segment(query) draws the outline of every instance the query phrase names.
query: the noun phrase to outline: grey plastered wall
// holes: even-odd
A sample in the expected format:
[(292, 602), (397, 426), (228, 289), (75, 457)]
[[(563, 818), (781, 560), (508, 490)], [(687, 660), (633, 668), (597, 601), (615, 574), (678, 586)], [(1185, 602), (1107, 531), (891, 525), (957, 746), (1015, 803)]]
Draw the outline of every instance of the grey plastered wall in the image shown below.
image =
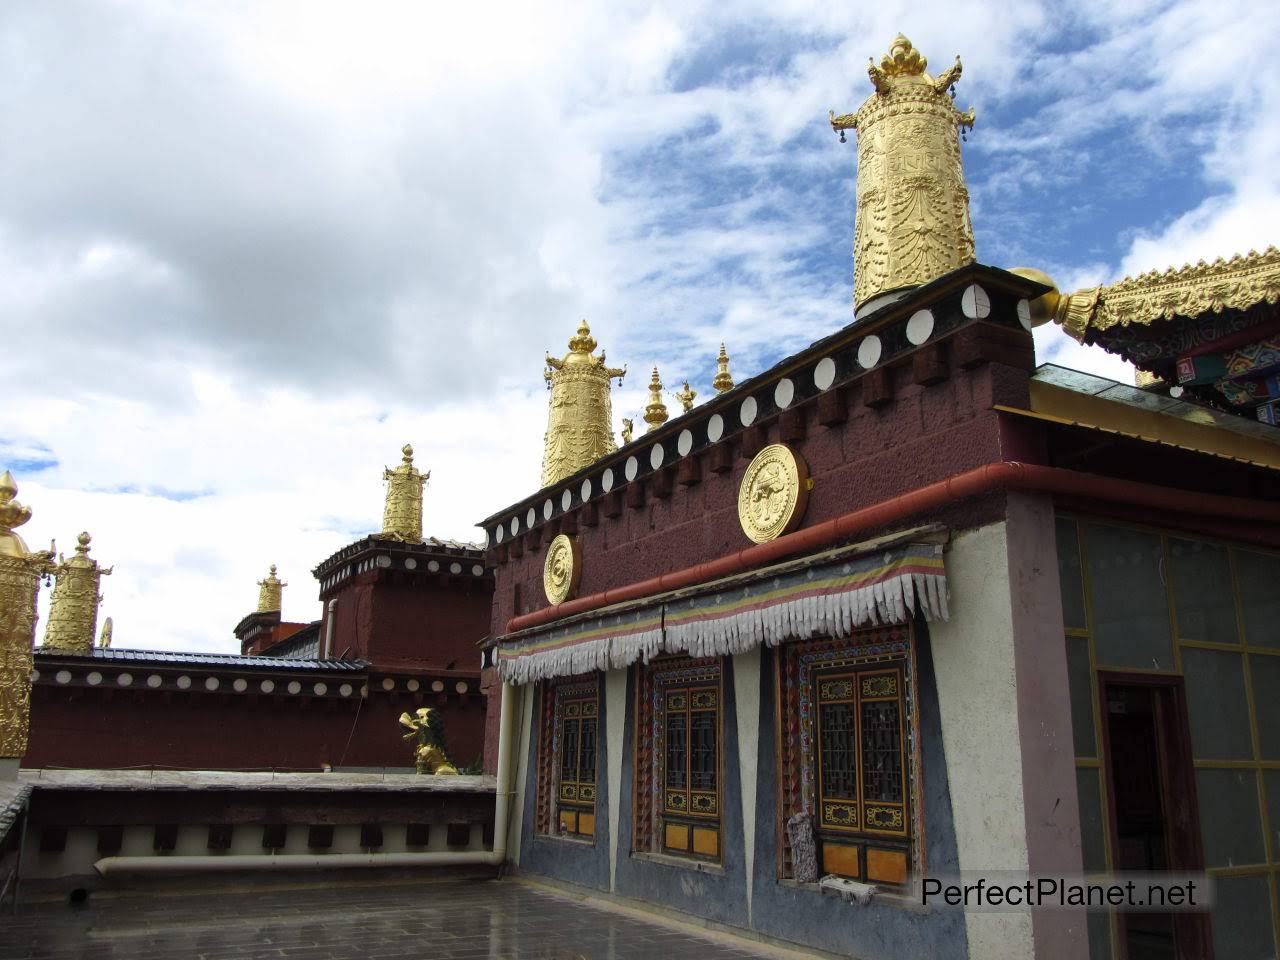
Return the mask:
[[(611, 840), (608, 814), (610, 799), (608, 779), (603, 772), (608, 770), (608, 737), (597, 735), (597, 776), (596, 835), (593, 843), (537, 834), (535, 809), (537, 786), (538, 719), (543, 715), (541, 699), (547, 688), (541, 684), (527, 688), (533, 695), (532, 721), (529, 725), (522, 748), (527, 760), (521, 804), (522, 811), (520, 871), (551, 877), (608, 893), (610, 886), (609, 845)], [(602, 733), (608, 728), (607, 698), (602, 695), (599, 702), (598, 730)]]
[[(965, 960), (968, 954), (964, 912), (958, 908), (922, 908), (898, 898), (881, 897), (864, 907), (776, 879), (775, 821), (777, 814), (775, 755), (773, 655), (769, 650), (741, 656), (743, 663), (727, 664), (724, 672), (723, 869), (703, 871), (632, 855), (635, 672), (626, 671), (625, 716), (616, 839), (608, 836), (609, 811), (607, 737), (600, 737), (599, 780), (602, 792), (597, 808), (596, 845), (533, 836), (537, 733), (532, 728), (524, 744), (530, 758), (525, 783), (521, 870), (605, 891), (610, 889), (608, 841), (617, 840), (614, 894), (774, 937), (842, 954), (879, 960)], [(923, 624), (917, 630), (917, 660), (928, 872), (937, 876), (957, 873), (958, 859), (936, 687), (927, 631)], [(740, 744), (735, 680), (744, 666), (759, 672), (758, 723), (751, 741)], [(741, 783), (755, 788), (751, 898), (748, 906), (747, 864)], [(601, 696), (601, 729), (607, 729), (606, 699), (612, 707), (618, 698)], [(742, 770), (741, 759), (756, 769)]]

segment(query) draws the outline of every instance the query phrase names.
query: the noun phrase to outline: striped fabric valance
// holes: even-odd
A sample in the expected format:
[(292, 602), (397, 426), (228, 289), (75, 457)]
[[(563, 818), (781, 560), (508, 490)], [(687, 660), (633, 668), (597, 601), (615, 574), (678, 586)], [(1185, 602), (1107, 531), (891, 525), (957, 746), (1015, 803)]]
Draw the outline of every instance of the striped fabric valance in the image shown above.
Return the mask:
[(497, 646), (497, 670), (504, 681), (519, 684), (545, 678), (621, 668), (664, 652), (708, 656), (739, 653), (760, 645), (775, 646), (785, 641), (819, 636), (844, 637), (863, 626), (908, 622), (918, 608), (927, 619), (948, 619), (948, 593), (941, 545), (912, 543), (881, 552), (804, 568), (790, 568), (773, 576), (686, 596), (658, 598), (642, 609), (604, 615), (535, 633)]

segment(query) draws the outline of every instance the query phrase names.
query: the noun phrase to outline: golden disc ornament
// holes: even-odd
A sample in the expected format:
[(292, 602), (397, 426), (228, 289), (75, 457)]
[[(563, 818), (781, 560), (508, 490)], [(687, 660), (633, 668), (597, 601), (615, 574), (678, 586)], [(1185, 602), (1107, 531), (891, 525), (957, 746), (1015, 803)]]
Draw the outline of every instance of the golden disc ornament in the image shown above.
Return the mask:
[(548, 548), (544, 565), (543, 585), (546, 596), (549, 602), (554, 605), (560, 604), (571, 598), (576, 591), (581, 573), (580, 551), (577, 542), (565, 534), (560, 534), (554, 538)]
[(761, 450), (750, 462), (741, 482), (738, 500), (739, 521), (744, 533), (754, 542), (763, 543), (774, 539), (798, 525), (806, 508), (810, 482), (807, 466), (803, 459), (784, 444), (772, 444)]

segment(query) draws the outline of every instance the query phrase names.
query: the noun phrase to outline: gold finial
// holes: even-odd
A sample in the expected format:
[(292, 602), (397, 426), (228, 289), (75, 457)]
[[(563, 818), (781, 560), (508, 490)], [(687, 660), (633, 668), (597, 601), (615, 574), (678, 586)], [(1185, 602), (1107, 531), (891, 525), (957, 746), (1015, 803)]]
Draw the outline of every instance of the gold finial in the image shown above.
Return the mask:
[(97, 629), (98, 606), (102, 599), (99, 593), (101, 577), (111, 575), (113, 568), (102, 568), (89, 556), (91, 537), (87, 531), (78, 535), (74, 556), (69, 559), (61, 557), (54, 571), (55, 582), (43, 645), (49, 648), (87, 653), (92, 650)]
[(713, 387), (719, 393), (725, 393), (734, 388), (734, 382), (729, 367), (729, 360), (724, 343), (721, 343), (717, 362), (717, 371), (713, 381)]
[(423, 474), (413, 466), (414, 451), (410, 444), (405, 444), (402, 449), (402, 463), (393, 469), (384, 468), (384, 480), (387, 484), (383, 523), (379, 536), (409, 543), (422, 543), (422, 532), (423, 488), (430, 476), (430, 470)]
[(878, 296), (923, 284), (974, 260), (974, 243), (959, 144), (960, 131), (974, 125), (974, 111), (960, 112), (948, 92), (961, 75), (960, 60), (935, 78), (926, 73), (927, 60), (899, 33), (878, 67), (873, 63), (867, 69), (875, 91), (854, 114), (830, 115), (831, 126), (844, 138), (845, 129), (858, 131), (857, 205), (854, 243), (855, 281), (854, 302), (857, 309)]
[(113, 628), (113, 619), (109, 616), (105, 618), (98, 643), (99, 648), (106, 649), (110, 648), (112, 642)]
[(271, 564), (266, 579), (257, 582), (260, 588), (257, 612), (280, 612), (282, 608), (282, 589), (288, 584), (279, 580), (277, 576), (277, 568), (276, 564)]
[(678, 391), (675, 395), (677, 400), (681, 403), (683, 411), (686, 413), (692, 410), (697, 393), (691, 389), (688, 381), (686, 380), (681, 391)]
[(547, 486), (567, 477), (616, 449), (612, 426), (610, 380), (625, 376), (626, 369), (607, 367), (605, 352), (594, 354), (597, 343), (591, 335), (589, 326), (584, 319), (579, 325), (575, 336), (569, 340), (569, 351), (561, 360), (547, 354), (544, 378), (551, 391), (542, 472), (542, 485)]
[(0, 477), (0, 759), (19, 759), (26, 754), (30, 721), (30, 693), (36, 620), (36, 598), (41, 577), (53, 569), (53, 551), (29, 551), (21, 537), (13, 530), (30, 520), (31, 510), (17, 501), (18, 485), (7, 469)]
[(634, 421), (630, 418), (623, 418), (621, 435), (623, 445), (627, 444), (631, 442), (633, 438)]
[(662, 397), (663, 386), (659, 377), (658, 369), (654, 367), (652, 373), (649, 389), (649, 402), (645, 408), (643, 419), (649, 426), (645, 433), (654, 431), (669, 419), (668, 411)]

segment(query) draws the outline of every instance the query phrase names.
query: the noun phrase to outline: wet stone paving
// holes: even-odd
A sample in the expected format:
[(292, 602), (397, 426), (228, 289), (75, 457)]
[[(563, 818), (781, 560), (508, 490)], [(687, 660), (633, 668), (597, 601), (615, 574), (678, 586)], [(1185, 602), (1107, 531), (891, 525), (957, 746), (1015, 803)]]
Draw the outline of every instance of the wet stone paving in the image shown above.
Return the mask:
[(47, 958), (115, 960), (298, 958), (302, 960), (400, 960), (404, 958), (440, 958), (444, 960), (630, 960), (637, 957), (670, 960), (738, 960), (802, 956), (686, 925), (668, 925), (593, 905), (576, 897), (508, 881), (453, 883), (408, 880), (358, 883), (298, 884), (289, 886), (165, 889), (94, 894), (82, 905), (45, 897), (23, 904), (16, 915), (0, 911), (0, 960)]

